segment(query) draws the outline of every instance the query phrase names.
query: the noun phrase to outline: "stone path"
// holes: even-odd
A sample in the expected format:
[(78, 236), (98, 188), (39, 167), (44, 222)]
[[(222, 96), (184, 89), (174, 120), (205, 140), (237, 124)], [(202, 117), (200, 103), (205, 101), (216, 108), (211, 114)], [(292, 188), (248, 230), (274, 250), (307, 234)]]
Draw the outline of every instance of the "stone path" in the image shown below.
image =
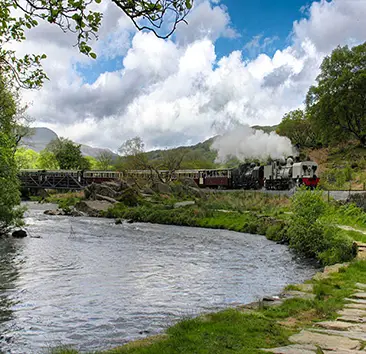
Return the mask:
[(334, 321), (326, 321), (315, 323), (312, 328), (302, 330), (301, 332), (290, 337), (289, 339), (293, 344), (283, 347), (264, 349), (261, 350), (271, 353), (278, 354), (312, 354), (316, 353), (347, 354), (366, 354), (365, 344), (366, 342), (366, 284), (357, 283), (355, 292), (351, 297), (346, 299), (347, 303), (344, 309), (338, 312), (340, 316)]

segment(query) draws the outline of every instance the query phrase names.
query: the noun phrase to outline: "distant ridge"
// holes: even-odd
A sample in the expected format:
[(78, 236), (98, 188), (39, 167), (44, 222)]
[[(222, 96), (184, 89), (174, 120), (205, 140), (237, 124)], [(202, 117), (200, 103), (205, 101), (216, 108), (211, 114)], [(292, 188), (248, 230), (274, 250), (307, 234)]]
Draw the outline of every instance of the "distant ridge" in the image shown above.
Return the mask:
[[(22, 139), (22, 146), (33, 150), (39, 152), (44, 149), (53, 140), (58, 138), (58, 135), (51, 129), (42, 127), (31, 128), (31, 136)], [(189, 152), (194, 153), (201, 157), (203, 157), (213, 163), (217, 154), (209, 149), (216, 137), (213, 137), (205, 141), (191, 146), (183, 146), (170, 149), (168, 150), (183, 149)], [(112, 153), (114, 160), (119, 156), (110, 150), (111, 149), (92, 147), (81, 143), (81, 151), (84, 156), (96, 157), (103, 152), (108, 152)], [(163, 150), (147, 151), (148, 158), (152, 160), (161, 158)], [(267, 133), (269, 133), (276, 130), (277, 125), (271, 126), (261, 126), (257, 125), (252, 127), (253, 129), (262, 130)]]
[[(45, 149), (48, 144), (53, 140), (58, 138), (58, 135), (52, 130), (48, 128), (42, 127), (31, 128), (30, 136), (23, 138), (21, 142), (21, 146), (39, 152)], [(92, 147), (81, 143), (81, 151), (84, 156), (96, 157), (102, 152), (108, 152), (112, 153), (115, 159), (118, 155), (113, 153), (111, 150), (104, 148), (98, 148)]]

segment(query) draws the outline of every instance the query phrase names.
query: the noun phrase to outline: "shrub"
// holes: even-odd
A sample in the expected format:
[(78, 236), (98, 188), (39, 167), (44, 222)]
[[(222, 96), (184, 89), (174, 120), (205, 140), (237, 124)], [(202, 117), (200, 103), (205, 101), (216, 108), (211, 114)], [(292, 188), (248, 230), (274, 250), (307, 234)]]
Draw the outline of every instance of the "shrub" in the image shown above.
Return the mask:
[(328, 265), (343, 262), (349, 261), (355, 257), (357, 253), (357, 249), (354, 245), (353, 240), (337, 228), (333, 227), (324, 227), (324, 232), (326, 244), (325, 250), (319, 253), (317, 257), (321, 262), (323, 264)]
[(274, 241), (285, 241), (287, 236), (287, 228), (285, 224), (281, 223), (276, 223), (276, 224), (268, 226), (265, 234), (267, 239)]
[(293, 197), (292, 209), (293, 215), (287, 233), (291, 247), (298, 252), (308, 257), (317, 258), (323, 265), (327, 265), (351, 260), (356, 254), (352, 240), (342, 233), (338, 228), (327, 226), (320, 222), (322, 217), (331, 210), (323, 198), (322, 192), (318, 191), (313, 191), (299, 190)]

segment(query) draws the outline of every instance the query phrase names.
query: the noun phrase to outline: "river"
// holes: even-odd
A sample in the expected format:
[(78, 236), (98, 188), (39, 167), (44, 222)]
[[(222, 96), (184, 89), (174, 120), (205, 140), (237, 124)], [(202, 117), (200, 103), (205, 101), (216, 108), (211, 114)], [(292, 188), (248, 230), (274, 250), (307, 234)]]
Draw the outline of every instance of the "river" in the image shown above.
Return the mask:
[(82, 351), (101, 349), (121, 345), (130, 340), (158, 333), (181, 318), (257, 300), (265, 295), (276, 294), (287, 284), (305, 281), (315, 273), (315, 268), (294, 256), (286, 246), (269, 241), (265, 237), (221, 230), (217, 230), (137, 223), (117, 225), (110, 219), (56, 217), (43, 215), (43, 211), (53, 206), (27, 203), (29, 209), (26, 215), (27, 229), (30, 236), (24, 239), (0, 239), (0, 353), (39, 353), (61, 344), (72, 345)]

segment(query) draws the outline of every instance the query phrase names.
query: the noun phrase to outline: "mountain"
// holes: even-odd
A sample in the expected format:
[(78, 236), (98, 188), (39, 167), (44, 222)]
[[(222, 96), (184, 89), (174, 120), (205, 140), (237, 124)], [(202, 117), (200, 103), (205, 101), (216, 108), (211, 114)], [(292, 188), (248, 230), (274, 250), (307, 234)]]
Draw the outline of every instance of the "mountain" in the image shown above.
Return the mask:
[(21, 144), (23, 147), (31, 149), (37, 152), (39, 152), (45, 148), (49, 142), (53, 140), (58, 138), (57, 134), (53, 131), (50, 129), (42, 127), (38, 128), (32, 128), (31, 127), (29, 136), (25, 137), (21, 140)]
[[(28, 148), (38, 152), (46, 148), (47, 145), (53, 140), (58, 138), (58, 136), (55, 132), (48, 128), (42, 127), (38, 127), (34, 128), (31, 128), (29, 136), (22, 139), (21, 145), (26, 148)], [(102, 152), (107, 151), (112, 153), (114, 158), (118, 158), (118, 155), (113, 153), (108, 149), (102, 148), (97, 148), (82, 144), (81, 145), (81, 151), (84, 156), (96, 157)]]

